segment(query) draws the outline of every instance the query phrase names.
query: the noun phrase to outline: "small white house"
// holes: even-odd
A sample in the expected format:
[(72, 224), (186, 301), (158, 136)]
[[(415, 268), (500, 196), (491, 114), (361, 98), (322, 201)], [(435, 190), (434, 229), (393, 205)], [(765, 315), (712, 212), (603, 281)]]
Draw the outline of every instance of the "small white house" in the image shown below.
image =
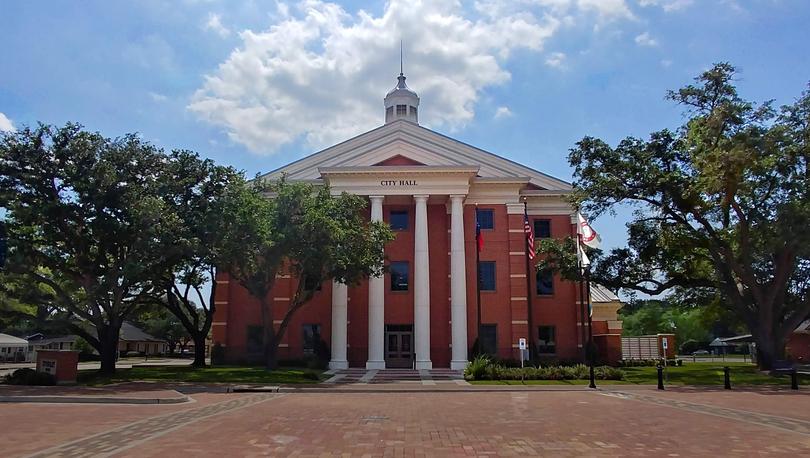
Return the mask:
[(26, 360), (28, 345), (28, 341), (24, 339), (16, 337), (6, 334), (0, 333), (0, 362), (22, 362)]

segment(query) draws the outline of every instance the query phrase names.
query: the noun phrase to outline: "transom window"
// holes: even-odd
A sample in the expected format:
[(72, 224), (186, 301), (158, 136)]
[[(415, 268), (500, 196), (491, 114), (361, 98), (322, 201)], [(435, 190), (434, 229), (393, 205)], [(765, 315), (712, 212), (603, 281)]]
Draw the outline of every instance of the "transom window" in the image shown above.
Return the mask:
[(496, 269), (494, 261), (480, 261), (479, 265), (480, 283), (480, 291), (496, 291)]
[(535, 219), (534, 222), (534, 234), (535, 238), (551, 238), (551, 224), (550, 220), (544, 219)]
[(492, 209), (479, 209), (477, 212), (477, 220), (479, 225), (482, 230), (489, 230), (494, 229), (494, 213)]
[(391, 291), (408, 291), (409, 285), (409, 263), (406, 261), (392, 261), (389, 267), (391, 281), (391, 285), (390, 287)]
[(390, 226), (392, 230), (397, 231), (403, 231), (408, 229), (408, 212), (405, 210), (392, 210), (390, 214)]

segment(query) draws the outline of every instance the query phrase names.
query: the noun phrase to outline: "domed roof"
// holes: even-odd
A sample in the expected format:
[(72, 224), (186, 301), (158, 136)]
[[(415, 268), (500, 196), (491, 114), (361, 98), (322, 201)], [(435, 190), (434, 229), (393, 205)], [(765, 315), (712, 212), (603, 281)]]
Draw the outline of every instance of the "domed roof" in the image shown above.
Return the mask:
[(408, 95), (418, 97), (416, 93), (408, 87), (405, 82), (406, 78), (402, 72), (398, 77), (398, 84), (391, 90), (386, 94), (386, 97), (393, 95)]

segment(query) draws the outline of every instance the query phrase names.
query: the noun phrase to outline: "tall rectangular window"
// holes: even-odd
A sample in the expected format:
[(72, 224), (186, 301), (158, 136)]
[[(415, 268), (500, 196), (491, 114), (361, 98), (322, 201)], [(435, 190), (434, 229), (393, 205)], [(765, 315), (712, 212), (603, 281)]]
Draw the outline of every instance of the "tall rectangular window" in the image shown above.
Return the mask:
[(477, 220), (479, 225), (482, 230), (489, 230), (494, 229), (494, 211), (491, 209), (477, 209)]
[(536, 272), (536, 293), (539, 295), (550, 295), (554, 293), (553, 273), (549, 270), (541, 270)]
[(496, 267), (494, 261), (480, 261), (479, 265), (480, 281), (480, 287), (481, 291), (496, 291)]
[(407, 210), (392, 210), (390, 213), (390, 219), (389, 224), (391, 229), (395, 231), (404, 231), (408, 229), (408, 214)]
[(303, 339), (303, 353), (306, 355), (311, 355), (315, 353), (315, 349), (321, 338), (321, 328), (320, 324), (305, 324), (302, 329)]
[(247, 327), (246, 338), (246, 354), (255, 354), (262, 353), (263, 349), (263, 327), (259, 325), (251, 325)]
[(535, 219), (534, 222), (534, 234), (535, 238), (551, 238), (551, 224), (550, 220), (544, 219)]
[(538, 326), (538, 353), (551, 354), (556, 353), (556, 345), (555, 326)]
[(479, 341), (481, 352), (492, 355), (497, 354), (497, 324), (482, 324), (480, 332), (481, 332)]
[(391, 281), (391, 285), (390, 287), (391, 291), (408, 291), (409, 285), (409, 263), (406, 261), (392, 261), (389, 266)]

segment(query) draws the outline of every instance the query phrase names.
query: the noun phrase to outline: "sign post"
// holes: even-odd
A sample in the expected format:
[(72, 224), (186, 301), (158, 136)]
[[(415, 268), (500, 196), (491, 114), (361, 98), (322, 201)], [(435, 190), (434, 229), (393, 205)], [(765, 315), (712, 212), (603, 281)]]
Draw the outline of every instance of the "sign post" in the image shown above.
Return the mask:
[(521, 368), (525, 367), (524, 366), (524, 361), (525, 357), (524, 354), (528, 347), (527, 346), (527, 339), (525, 338), (519, 338), (519, 344), (520, 354)]
[(668, 382), (668, 378), (667, 361), (668, 338), (663, 336), (662, 341), (663, 356), (664, 364), (664, 371), (667, 384)]

